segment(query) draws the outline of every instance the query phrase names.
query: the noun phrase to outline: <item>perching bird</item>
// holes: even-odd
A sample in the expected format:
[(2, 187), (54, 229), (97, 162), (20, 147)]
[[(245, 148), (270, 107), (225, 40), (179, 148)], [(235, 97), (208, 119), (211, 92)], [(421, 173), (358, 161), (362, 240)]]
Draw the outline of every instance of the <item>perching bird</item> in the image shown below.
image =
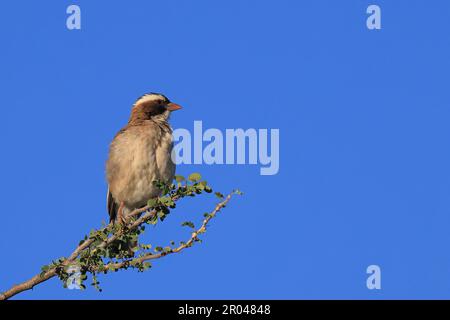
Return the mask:
[(134, 103), (129, 120), (127, 125), (116, 134), (110, 146), (108, 159), (106, 165), (106, 173), (108, 185), (107, 206), (111, 222), (123, 223), (127, 214), (135, 209), (144, 207), (150, 199), (157, 197), (162, 191), (153, 185), (153, 181), (157, 180), (171, 182), (175, 173), (175, 165), (170, 157), (173, 146), (172, 139), (172, 130), (168, 122), (171, 112), (180, 109), (180, 105), (170, 102), (163, 94), (150, 93), (141, 97)]

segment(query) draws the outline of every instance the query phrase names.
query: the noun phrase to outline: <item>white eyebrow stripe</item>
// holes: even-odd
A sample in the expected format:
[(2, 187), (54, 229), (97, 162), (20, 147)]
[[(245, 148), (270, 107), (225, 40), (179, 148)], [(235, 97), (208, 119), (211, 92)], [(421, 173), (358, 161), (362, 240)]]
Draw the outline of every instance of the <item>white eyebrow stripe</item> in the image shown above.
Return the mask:
[(158, 94), (148, 94), (139, 98), (134, 104), (135, 105), (137, 105), (145, 102), (161, 100), (165, 100), (167, 99), (163, 96)]

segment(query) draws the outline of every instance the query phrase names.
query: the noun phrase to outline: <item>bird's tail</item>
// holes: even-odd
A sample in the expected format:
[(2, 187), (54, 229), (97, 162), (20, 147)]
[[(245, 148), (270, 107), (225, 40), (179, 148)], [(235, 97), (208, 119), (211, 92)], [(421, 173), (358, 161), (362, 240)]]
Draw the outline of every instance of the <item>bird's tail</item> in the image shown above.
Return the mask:
[(119, 207), (115, 201), (108, 187), (107, 198), (107, 210), (110, 218), (110, 222), (115, 222), (115, 221), (117, 217), (118, 209)]

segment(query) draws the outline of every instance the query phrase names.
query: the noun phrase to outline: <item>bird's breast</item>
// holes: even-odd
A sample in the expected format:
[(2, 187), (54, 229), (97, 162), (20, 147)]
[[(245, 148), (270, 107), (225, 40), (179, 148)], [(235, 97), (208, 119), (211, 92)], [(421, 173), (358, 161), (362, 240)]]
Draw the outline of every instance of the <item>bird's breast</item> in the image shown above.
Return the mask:
[(109, 158), (107, 162), (107, 177), (111, 193), (117, 203), (124, 202), (128, 208), (137, 208), (145, 205), (148, 200), (159, 195), (160, 190), (153, 185), (154, 180), (172, 181), (175, 171), (175, 166), (171, 160), (172, 140), (172, 135), (170, 130), (162, 130), (158, 128), (147, 127), (149, 128), (136, 127), (138, 128), (131, 128), (118, 135), (111, 144)]

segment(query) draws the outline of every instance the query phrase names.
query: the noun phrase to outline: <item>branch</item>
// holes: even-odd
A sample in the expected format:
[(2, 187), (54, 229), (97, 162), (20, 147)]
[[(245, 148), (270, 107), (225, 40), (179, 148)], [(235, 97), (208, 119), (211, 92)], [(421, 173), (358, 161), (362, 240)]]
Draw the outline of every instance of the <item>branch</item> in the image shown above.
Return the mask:
[[(193, 196), (200, 193), (206, 189), (206, 193), (213, 191), (206, 186), (206, 182), (197, 182), (192, 185), (181, 186), (179, 182), (177, 189), (173, 185), (168, 197), (158, 198), (157, 204), (153, 203), (129, 213), (127, 217), (130, 221), (126, 226), (121, 227), (111, 223), (98, 231), (92, 233), (83, 240), (67, 259), (60, 259), (50, 265), (43, 268), (43, 272), (20, 284), (14, 286), (7, 291), (0, 294), (0, 300), (6, 300), (24, 291), (32, 289), (39, 284), (57, 276), (64, 282), (71, 275), (67, 273), (67, 268), (72, 265), (83, 265), (82, 274), (91, 273), (94, 281), (93, 285), (98, 289), (98, 283), (96, 279), (96, 273), (114, 271), (131, 267), (136, 268), (142, 271), (150, 267), (146, 261), (158, 259), (174, 253), (178, 253), (200, 241), (199, 235), (205, 233), (209, 223), (216, 215), (230, 200), (234, 194), (242, 194), (238, 191), (234, 191), (224, 198), (220, 193), (215, 193), (221, 200), (210, 214), (205, 214), (205, 218), (199, 228), (194, 230), (187, 241), (174, 248), (166, 247), (165, 249), (157, 248), (159, 252), (154, 254), (147, 252), (138, 257), (130, 256), (129, 248), (121, 251), (119, 246), (119, 253), (112, 257), (106, 254), (106, 250), (117, 248), (117, 243), (133, 235), (138, 236), (144, 229), (146, 223), (155, 224), (159, 216), (162, 221), (169, 210), (162, 203), (168, 204), (171, 208), (175, 206), (174, 202), (186, 196)], [(102, 262), (106, 258), (111, 260), (107, 263)]]
[(229, 194), (222, 202), (218, 203), (213, 211), (204, 219), (202, 224), (200, 228), (196, 229), (191, 235), (188, 241), (175, 248), (168, 251), (157, 254), (148, 254), (141, 257), (129, 260), (119, 263), (111, 263), (105, 266), (108, 269), (119, 269), (123, 268), (128, 265), (138, 264), (147, 261), (161, 258), (170, 254), (178, 253), (189, 247), (193, 246), (194, 243), (199, 241), (198, 235), (206, 232), (206, 229), (210, 221), (230, 200), (234, 192)]
[[(20, 284), (14, 286), (7, 291), (0, 293), (0, 300), (6, 300), (19, 293), (33, 289), (37, 285), (50, 279), (57, 276), (56, 266), (46, 272), (42, 273), (36, 275), (30, 279)], [(74, 262), (78, 258), (82, 251), (88, 248), (96, 240), (91, 238), (82, 242), (73, 252), (69, 257), (69, 258), (62, 263), (63, 266), (67, 266)], [(105, 247), (109, 243), (110, 243), (117, 238), (117, 234), (111, 236), (109, 239), (98, 246)], [(137, 209), (130, 213), (130, 215), (137, 215), (149, 209), (147, 205), (143, 211), (144, 208), (140, 209)], [(154, 216), (155, 212), (156, 211), (152, 211), (141, 217), (141, 223), (144, 222), (142, 218)], [(112, 226), (111, 222), (108, 227)]]

